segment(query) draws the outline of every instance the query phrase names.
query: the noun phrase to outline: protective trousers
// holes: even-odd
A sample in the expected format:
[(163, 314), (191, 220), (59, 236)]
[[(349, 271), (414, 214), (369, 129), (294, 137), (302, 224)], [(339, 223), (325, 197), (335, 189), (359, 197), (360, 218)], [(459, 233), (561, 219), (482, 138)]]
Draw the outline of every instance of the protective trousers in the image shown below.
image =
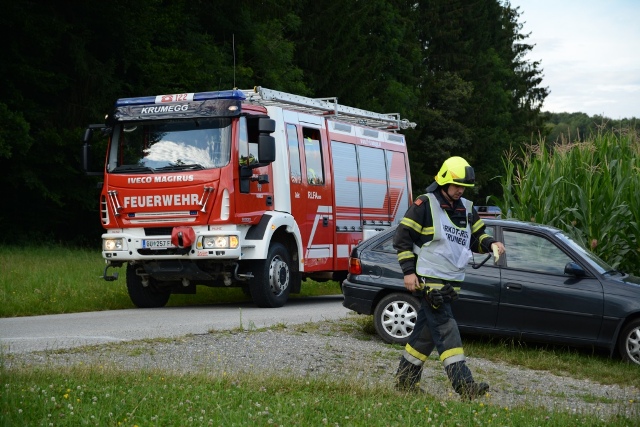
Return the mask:
[[(463, 394), (468, 385), (474, 382), (472, 374), (466, 363), (460, 335), (457, 324), (452, 313), (450, 303), (446, 302), (436, 309), (431, 306), (425, 298), (421, 298), (421, 307), (418, 314), (414, 332), (405, 347), (398, 371), (397, 377), (404, 379), (400, 375), (408, 372), (408, 377), (404, 378), (407, 388), (411, 388), (416, 385), (412, 383), (416, 374), (422, 372), (422, 366), (435, 347), (438, 352), (446, 373), (456, 393)], [(419, 381), (418, 377), (415, 381)]]

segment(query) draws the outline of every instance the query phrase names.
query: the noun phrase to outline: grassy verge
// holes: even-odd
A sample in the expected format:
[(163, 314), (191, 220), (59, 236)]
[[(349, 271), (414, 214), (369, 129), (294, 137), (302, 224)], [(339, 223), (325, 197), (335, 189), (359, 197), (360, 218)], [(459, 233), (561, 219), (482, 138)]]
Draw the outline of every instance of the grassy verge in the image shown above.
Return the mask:
[[(121, 278), (112, 282), (107, 282), (102, 279), (104, 262), (99, 251), (71, 248), (60, 246), (44, 247), (14, 247), (0, 246), (0, 300), (4, 301), (0, 306), (0, 317), (11, 317), (134, 308), (127, 293), (124, 268), (119, 269)], [(172, 295), (167, 306), (185, 306), (249, 300), (239, 288), (212, 288), (198, 286), (196, 295)], [(335, 282), (319, 283), (307, 280), (303, 284), (301, 294), (291, 297), (298, 297), (333, 294), (340, 294), (339, 284)]]
[(494, 361), (499, 361), (531, 369), (548, 371), (557, 375), (590, 380), (603, 384), (613, 384), (640, 387), (639, 366), (622, 362), (619, 357), (610, 357), (608, 351), (601, 349), (567, 347), (568, 346), (524, 342), (508, 338), (500, 339), (471, 336), (463, 336), (465, 352), (471, 355)]
[[(640, 389), (640, 378), (637, 365), (624, 363), (618, 358), (610, 358), (608, 351), (585, 348), (577, 348), (555, 345), (524, 342), (509, 338), (497, 338), (463, 335), (463, 343), (465, 354), (470, 357), (486, 359), (535, 370), (544, 370), (560, 376), (566, 376), (578, 379), (587, 379), (605, 385), (633, 386)], [(332, 321), (331, 333), (338, 334), (344, 333), (360, 340), (378, 339), (374, 328), (372, 316), (355, 315), (346, 321)], [(314, 328), (313, 324), (303, 324), (293, 329), (306, 331)], [(390, 346), (400, 351), (405, 347), (398, 345)], [(436, 353), (432, 353), (431, 357), (436, 357)]]
[(3, 425), (76, 426), (80, 425), (111, 426), (335, 426), (478, 426), (631, 426), (635, 421), (620, 416), (604, 419), (591, 415), (577, 414), (559, 410), (549, 411), (531, 407), (522, 407), (507, 409), (476, 402), (443, 401), (429, 395), (421, 396), (398, 394), (384, 386), (360, 385), (356, 378), (312, 378), (281, 376), (217, 375), (202, 374), (174, 375), (154, 371), (124, 372), (94, 367), (78, 367), (64, 370), (29, 370), (2, 372), (0, 396), (0, 410)]
[[(567, 412), (561, 408), (552, 411), (526, 406), (506, 409), (475, 402), (442, 401), (433, 396), (407, 396), (396, 394), (386, 386), (360, 384), (357, 378), (337, 377), (304, 378), (279, 375), (214, 374), (206, 372), (179, 375), (173, 372), (148, 371), (132, 372), (98, 366), (20, 368), (7, 369), (0, 354), (0, 426), (29, 425), (63, 426), (70, 425), (156, 426), (177, 425), (259, 425), (405, 426), (409, 425), (554, 426), (577, 425), (600, 426), (630, 426), (638, 424), (638, 420), (629, 420), (620, 415), (609, 418)], [(108, 283), (101, 279), (103, 264), (99, 252), (59, 247), (23, 248), (0, 247), (0, 317), (102, 310), (133, 307), (126, 292), (124, 280)], [(483, 358), (593, 381), (598, 383), (640, 386), (637, 367), (621, 363), (601, 352), (521, 343), (517, 341), (464, 337), (465, 351), (471, 357)], [(197, 295), (173, 295), (169, 305), (191, 305), (240, 300), (246, 298), (239, 289), (200, 288)], [(344, 332), (353, 332), (358, 339), (376, 339), (371, 316), (356, 316), (357, 322), (336, 322), (334, 327)], [(304, 283), (302, 295), (339, 294), (339, 284), (330, 282), (326, 284)]]

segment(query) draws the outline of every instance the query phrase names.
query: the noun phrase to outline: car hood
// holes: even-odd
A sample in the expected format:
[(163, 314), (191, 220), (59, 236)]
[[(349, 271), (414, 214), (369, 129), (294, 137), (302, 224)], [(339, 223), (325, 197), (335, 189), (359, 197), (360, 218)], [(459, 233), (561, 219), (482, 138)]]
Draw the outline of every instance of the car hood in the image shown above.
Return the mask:
[(606, 293), (620, 295), (627, 295), (632, 297), (635, 299), (640, 299), (640, 277), (632, 275), (628, 275), (626, 276), (619, 276), (607, 277), (604, 283), (604, 292)]

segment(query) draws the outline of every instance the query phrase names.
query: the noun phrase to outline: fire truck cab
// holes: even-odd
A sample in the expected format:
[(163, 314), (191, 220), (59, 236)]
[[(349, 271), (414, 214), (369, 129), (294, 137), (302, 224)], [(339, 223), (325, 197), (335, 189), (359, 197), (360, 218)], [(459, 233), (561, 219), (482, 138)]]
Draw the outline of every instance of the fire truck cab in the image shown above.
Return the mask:
[(351, 248), (362, 240), (399, 222), (412, 200), (408, 158), (404, 136), (397, 131), (416, 126), (394, 114), (382, 114), (339, 105), (336, 98), (315, 99), (257, 87), (253, 89), (165, 95), (119, 99), (103, 124), (89, 126), (84, 137), (84, 167), (87, 172), (91, 137), (98, 128), (109, 136), (100, 199), (100, 216), (105, 232), (102, 236), (102, 254), (106, 262), (103, 278), (111, 282), (119, 276), (108, 269), (126, 266), (126, 284), (133, 303), (139, 307), (164, 307), (172, 293), (196, 293), (196, 285), (215, 287), (242, 287), (259, 307), (279, 307), (285, 304), (290, 293), (299, 293), (302, 279), (341, 280), (346, 276)]

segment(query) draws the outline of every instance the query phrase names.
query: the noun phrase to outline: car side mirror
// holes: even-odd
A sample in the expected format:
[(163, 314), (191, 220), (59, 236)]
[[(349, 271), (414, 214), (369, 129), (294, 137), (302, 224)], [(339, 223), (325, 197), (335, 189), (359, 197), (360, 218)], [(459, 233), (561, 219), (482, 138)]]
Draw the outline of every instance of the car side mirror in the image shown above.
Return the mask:
[(587, 274), (586, 273), (583, 268), (578, 265), (578, 264), (574, 262), (570, 262), (565, 265), (564, 274), (565, 272), (565, 274), (577, 277), (583, 277)]

